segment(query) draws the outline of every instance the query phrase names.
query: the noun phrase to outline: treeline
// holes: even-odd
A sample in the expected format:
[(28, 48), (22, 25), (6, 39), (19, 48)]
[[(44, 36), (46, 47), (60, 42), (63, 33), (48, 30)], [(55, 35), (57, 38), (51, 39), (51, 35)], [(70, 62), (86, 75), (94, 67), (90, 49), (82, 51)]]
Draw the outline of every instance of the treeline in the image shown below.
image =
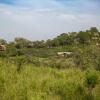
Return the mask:
[(91, 27), (90, 29), (85, 31), (75, 32), (63, 33), (53, 39), (49, 39), (46, 41), (42, 40), (40, 41), (31, 41), (24, 38), (15, 38), (15, 40), (9, 43), (7, 43), (7, 41), (3, 39), (0, 39), (0, 44), (11, 46), (13, 46), (17, 48), (17, 49), (24, 48), (50, 48), (62, 46), (73, 45), (79, 45), (79, 44), (83, 45), (87, 44), (86, 45), (90, 44), (94, 44), (99, 45), (100, 43), (100, 34), (99, 30), (95, 27)]

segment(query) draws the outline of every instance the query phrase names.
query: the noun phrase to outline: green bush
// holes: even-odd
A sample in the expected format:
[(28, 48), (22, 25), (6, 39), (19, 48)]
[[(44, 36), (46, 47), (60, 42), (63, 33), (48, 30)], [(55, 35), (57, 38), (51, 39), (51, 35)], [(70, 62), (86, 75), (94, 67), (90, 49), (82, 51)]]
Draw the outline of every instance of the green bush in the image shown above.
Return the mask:
[(95, 88), (98, 83), (99, 82), (97, 73), (94, 71), (87, 71), (86, 74), (85, 78), (86, 76), (85, 81), (85, 83), (88, 90), (88, 92), (87, 99), (92, 100), (94, 100), (93, 93), (92, 93), (94, 88)]
[(27, 58), (24, 56), (17, 56), (14, 60), (14, 61), (17, 66), (17, 71), (20, 71), (22, 66), (23, 65), (27, 62)]

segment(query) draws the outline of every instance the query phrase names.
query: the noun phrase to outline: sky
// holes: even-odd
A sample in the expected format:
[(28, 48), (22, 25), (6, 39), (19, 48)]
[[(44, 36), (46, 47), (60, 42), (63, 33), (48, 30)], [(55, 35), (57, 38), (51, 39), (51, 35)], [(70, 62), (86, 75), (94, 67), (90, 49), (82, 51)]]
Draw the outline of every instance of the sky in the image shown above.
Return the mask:
[(84, 30), (85, 30), (91, 27), (97, 27), (100, 31), (100, 0), (0, 0), (0, 38), (2, 38), (8, 41), (10, 41), (14, 40), (15, 37), (22, 37), (31, 40), (45, 40), (51, 38), (53, 38), (58, 35), (62, 33), (69, 32)]

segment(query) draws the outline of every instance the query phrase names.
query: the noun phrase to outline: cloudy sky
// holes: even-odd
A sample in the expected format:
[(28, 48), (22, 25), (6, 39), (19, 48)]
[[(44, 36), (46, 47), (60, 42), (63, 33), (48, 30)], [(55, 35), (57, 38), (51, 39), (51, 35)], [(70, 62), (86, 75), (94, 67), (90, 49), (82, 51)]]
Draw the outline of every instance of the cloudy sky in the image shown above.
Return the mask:
[(78, 31), (87, 29), (92, 26), (96, 26), (100, 31), (100, 0), (0, 0), (0, 38), (3, 38), (9, 41), (11, 41), (16, 37), (22, 37), (33, 40), (40, 40), (45, 39), (52, 38), (56, 36), (61, 33), (66, 32)]

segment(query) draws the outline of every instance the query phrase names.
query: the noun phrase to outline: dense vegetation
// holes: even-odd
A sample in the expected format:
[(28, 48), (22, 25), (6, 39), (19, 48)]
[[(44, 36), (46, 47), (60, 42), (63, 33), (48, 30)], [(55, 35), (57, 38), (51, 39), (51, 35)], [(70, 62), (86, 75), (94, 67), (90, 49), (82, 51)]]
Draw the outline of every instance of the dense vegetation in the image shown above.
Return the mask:
[[(22, 38), (15, 38), (14, 42), (7, 43), (4, 39), (0, 39), (0, 44), (5, 45), (6, 47), (6, 51), (0, 51), (0, 100), (100, 100), (100, 95), (99, 97), (100, 91), (100, 33), (97, 28), (93, 27), (88, 30), (84, 31), (67, 33), (63, 33), (52, 40), (50, 39), (46, 41), (30, 41), (26, 39)], [(73, 52), (73, 55), (65, 57), (60, 57), (56, 55), (56, 53), (61, 51), (62, 52)]]

